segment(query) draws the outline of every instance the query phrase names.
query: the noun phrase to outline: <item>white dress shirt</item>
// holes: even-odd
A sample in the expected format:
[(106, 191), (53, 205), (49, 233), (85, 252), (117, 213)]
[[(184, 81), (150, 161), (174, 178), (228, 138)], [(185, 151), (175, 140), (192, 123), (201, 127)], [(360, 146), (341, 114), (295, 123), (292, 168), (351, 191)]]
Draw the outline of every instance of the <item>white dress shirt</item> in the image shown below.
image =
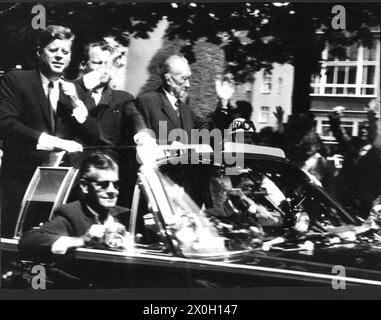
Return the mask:
[(163, 89), (174, 110), (177, 115), (179, 115), (179, 109), (177, 105), (178, 99), (177, 97), (176, 97), (172, 94), (167, 91), (168, 90)]
[(91, 92), (91, 95), (95, 103), (95, 105), (98, 105), (101, 99), (103, 91), (104, 88), (100, 88), (100, 89), (95, 90)]

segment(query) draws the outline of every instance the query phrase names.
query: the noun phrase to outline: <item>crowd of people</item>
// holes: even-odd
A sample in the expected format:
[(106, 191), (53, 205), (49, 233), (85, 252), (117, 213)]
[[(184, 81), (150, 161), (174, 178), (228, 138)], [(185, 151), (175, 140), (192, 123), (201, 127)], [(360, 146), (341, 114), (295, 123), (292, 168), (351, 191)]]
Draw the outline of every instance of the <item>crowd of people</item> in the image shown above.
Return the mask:
[[(46, 163), (54, 152), (66, 152), (73, 163), (79, 163), (81, 170), (79, 187), (83, 200), (66, 205), (58, 210), (52, 221), (26, 234), (20, 244), (22, 249), (32, 245), (58, 253), (65, 253), (69, 248), (83, 245), (83, 236), (106, 232), (90, 226), (94, 225), (105, 225), (119, 213), (125, 214), (129, 210), (117, 206), (118, 195), (131, 194), (130, 189), (134, 182), (137, 165), (135, 155), (128, 146), (139, 145), (154, 147), (158, 144), (177, 144), (168, 133), (174, 130), (191, 135), (191, 129), (226, 129), (233, 136), (240, 131), (244, 132), (245, 142), (282, 148), (290, 160), (313, 175), (347, 207), (365, 217), (381, 194), (381, 142), (376, 133), (374, 111), (370, 108), (368, 125), (362, 127), (361, 135), (354, 138), (347, 136), (340, 123), (340, 110), (334, 110), (330, 117), (331, 129), (339, 144), (339, 151), (344, 157), (343, 168), (339, 170), (327, 160), (329, 153), (317, 133), (312, 113), (294, 115), (284, 124), (284, 110), (279, 106), (274, 114), (278, 123), (277, 128), (267, 127), (258, 132), (250, 119), (250, 104), (243, 101), (233, 103), (230, 99), (233, 93), (229, 76), (216, 83), (216, 107), (209, 123), (203, 119), (189, 106), (189, 93), (191, 70), (187, 60), (180, 55), (171, 55), (164, 60), (159, 69), (162, 84), (157, 90), (141, 94), (136, 98), (124, 91), (112, 89), (109, 84), (120, 53), (110, 43), (110, 37), (103, 37), (85, 45), (81, 68), (81, 75), (73, 81), (64, 80), (64, 74), (70, 63), (74, 36), (70, 29), (60, 26), (52, 25), (41, 31), (36, 50), (39, 63), (38, 69), (27, 71), (10, 71), (0, 81), (0, 140), (4, 140), (0, 176), (1, 200), (1, 236), (6, 237), (12, 236), (23, 195), (36, 168)], [(83, 150), (90, 148), (99, 150), (83, 161)], [(123, 202), (127, 197), (121, 195), (119, 204), (126, 207), (129, 202)], [(166, 128), (166, 135), (161, 134), (163, 122)], [(86, 225), (81, 219), (87, 216)]]
[[(371, 210), (379, 201), (381, 193), (381, 138), (378, 133), (373, 102), (367, 108), (367, 120), (360, 123), (358, 136), (353, 137), (348, 135), (341, 123), (344, 107), (340, 106), (334, 108), (329, 116), (330, 130), (338, 143), (331, 148), (325, 145), (317, 132), (313, 114), (309, 113), (300, 114), (290, 117), (287, 123), (283, 124), (283, 109), (279, 106), (274, 114), (277, 119), (278, 124), (276, 129), (269, 127), (264, 128), (257, 134), (256, 143), (263, 145), (281, 148), (292, 162), (312, 175), (349, 211), (364, 218), (368, 216)], [(339, 165), (328, 159), (338, 154), (342, 159)]]

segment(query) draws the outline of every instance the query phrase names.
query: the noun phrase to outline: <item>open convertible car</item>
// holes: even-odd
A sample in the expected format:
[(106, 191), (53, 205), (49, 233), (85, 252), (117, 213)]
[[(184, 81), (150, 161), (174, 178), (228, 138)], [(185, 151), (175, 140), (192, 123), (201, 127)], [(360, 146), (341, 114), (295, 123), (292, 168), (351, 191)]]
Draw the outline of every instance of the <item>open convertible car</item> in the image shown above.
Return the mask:
[(204, 146), (190, 146), (186, 151), (170, 150), (160, 159), (152, 160), (149, 150), (138, 150), (143, 163), (139, 170), (133, 196), (129, 226), (123, 247), (112, 250), (102, 250), (89, 247), (79, 248), (63, 256), (29, 257), (20, 256), (17, 249), (18, 240), (23, 233), (42, 222), (50, 219), (55, 208), (67, 201), (78, 172), (72, 167), (38, 167), (25, 195), (14, 237), (10, 239), (1, 238), (2, 284), (5, 288), (29, 288), (34, 275), (33, 268), (37, 265), (45, 266), (47, 288), (149, 288), (293, 286), (331, 286), (334, 281), (344, 281), (346, 286), (367, 285), (381, 286), (381, 237), (377, 216), (372, 214), (366, 221), (350, 215), (330, 197), (313, 177), (289, 163), (281, 150), (266, 147), (232, 144), (219, 154)]

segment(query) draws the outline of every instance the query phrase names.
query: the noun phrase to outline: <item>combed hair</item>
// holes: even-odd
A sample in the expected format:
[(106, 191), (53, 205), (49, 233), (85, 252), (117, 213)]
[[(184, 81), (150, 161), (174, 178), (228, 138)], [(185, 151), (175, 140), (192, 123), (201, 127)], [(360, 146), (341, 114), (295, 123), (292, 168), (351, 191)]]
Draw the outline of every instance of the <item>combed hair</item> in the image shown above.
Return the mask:
[(114, 50), (106, 41), (102, 40), (99, 41), (97, 41), (91, 42), (85, 45), (83, 53), (83, 59), (81, 59), (85, 62), (87, 62), (89, 58), (89, 52), (91, 48), (96, 47), (101, 47), (99, 48), (103, 51), (108, 51), (113, 54)]
[(97, 151), (93, 153), (83, 161), (80, 171), (80, 176), (81, 178), (85, 178), (90, 171), (91, 168), (95, 168), (101, 170), (107, 170), (109, 169), (114, 170), (118, 170), (118, 165), (116, 161), (109, 155), (105, 153), (98, 151)]
[(74, 41), (75, 37), (70, 28), (65, 27), (57, 25), (49, 25), (45, 29), (41, 31), (37, 42), (37, 46), (38, 50), (40, 50), (44, 48), (53, 41), (57, 39), (64, 40), (69, 40)]
[(103, 38), (108, 37), (110, 37), (120, 44), (125, 47), (129, 47), (130, 43), (130, 38), (131, 38), (129, 33), (125, 31), (123, 32), (116, 28), (111, 28), (111, 29), (107, 31), (103, 34)]
[(168, 57), (160, 64), (159, 68), (159, 73), (162, 80), (164, 80), (164, 75), (171, 72), (171, 62), (175, 60), (183, 60), (187, 62), (188, 62), (186, 58), (184, 56), (180, 55), (172, 55)]

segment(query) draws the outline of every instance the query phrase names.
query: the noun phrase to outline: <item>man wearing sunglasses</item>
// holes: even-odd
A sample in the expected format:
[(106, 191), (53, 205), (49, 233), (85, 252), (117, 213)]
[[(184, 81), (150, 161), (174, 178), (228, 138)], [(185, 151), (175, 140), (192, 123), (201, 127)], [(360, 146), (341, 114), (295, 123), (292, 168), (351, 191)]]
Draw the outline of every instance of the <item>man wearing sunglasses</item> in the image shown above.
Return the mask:
[(80, 187), (82, 194), (82, 199), (78, 201), (64, 205), (57, 209), (52, 220), (44, 224), (25, 233), (20, 240), (19, 245), (20, 252), (29, 256), (51, 254), (65, 254), (69, 249), (84, 246), (86, 242), (96, 240), (99, 245), (104, 245), (107, 249), (107, 235), (111, 232), (118, 233), (122, 236), (125, 232), (125, 227), (129, 220), (129, 214), (130, 210), (116, 205), (119, 193), (118, 188), (119, 187), (118, 166), (112, 158), (104, 153), (96, 152), (89, 156), (83, 163), (80, 175)]

